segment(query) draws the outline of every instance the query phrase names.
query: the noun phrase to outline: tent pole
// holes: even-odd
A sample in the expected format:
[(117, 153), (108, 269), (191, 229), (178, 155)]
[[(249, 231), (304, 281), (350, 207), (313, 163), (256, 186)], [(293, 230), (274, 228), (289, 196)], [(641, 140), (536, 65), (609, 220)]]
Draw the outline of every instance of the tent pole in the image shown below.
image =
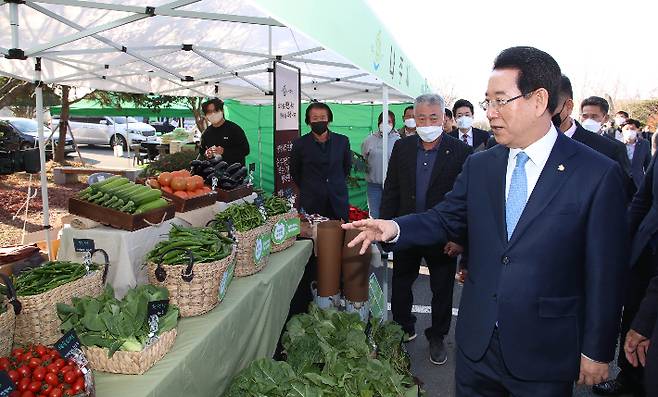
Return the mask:
[[(383, 316), (383, 320), (386, 321), (388, 317), (388, 312), (386, 308), (388, 304), (388, 255), (382, 255), (382, 260), (384, 268), (383, 271), (383, 277), (382, 288), (386, 305)], [(388, 86), (384, 83), (382, 86), (382, 123), (385, 123), (384, 126), (388, 125), (389, 97), (389, 93)], [(383, 173), (382, 190), (384, 187), (384, 183), (386, 179), (388, 164), (388, 136), (382, 132), (382, 151)], [(385, 127), (383, 131), (387, 131)]]
[(9, 5), (9, 12), (11, 31), (11, 39), (12, 47), (10, 48), (16, 49), (20, 48), (19, 45), (19, 27), (18, 2), (10, 2)]
[(261, 113), (262, 105), (258, 104), (258, 151), (259, 173), (259, 186), (262, 190), (263, 186), (262, 175), (263, 175), (262, 148), (262, 136), (261, 117)]
[(36, 86), (35, 90), (36, 104), (37, 127), (39, 143), (40, 166), (41, 170), (40, 175), (43, 213), (43, 229), (45, 233), (45, 237), (49, 260), (53, 260), (51, 249), (49, 215), (48, 188), (47, 183), (45, 157), (45, 144), (43, 120), (44, 120), (43, 97), (43, 91), (41, 79), (41, 59), (37, 58), (35, 66), (35, 82)]

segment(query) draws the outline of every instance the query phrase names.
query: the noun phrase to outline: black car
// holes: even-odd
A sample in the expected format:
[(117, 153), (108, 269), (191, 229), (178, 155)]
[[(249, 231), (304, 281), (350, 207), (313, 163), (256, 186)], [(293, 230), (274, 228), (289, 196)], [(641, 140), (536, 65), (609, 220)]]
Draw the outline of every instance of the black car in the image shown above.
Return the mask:
[[(38, 147), (37, 121), (25, 118), (7, 118), (0, 118), (0, 122), (4, 126), (3, 131), (8, 129), (7, 136), (2, 141), (11, 142), (18, 142), (18, 149), (24, 149)], [(52, 158), (52, 140), (55, 144), (59, 141), (58, 137), (54, 137), (46, 142), (46, 158)], [(75, 151), (72, 139), (66, 139), (65, 144), (65, 155)], [(44, 138), (47, 139), (51, 134), (51, 130), (44, 126)], [(11, 148), (11, 150), (16, 150), (16, 148)]]

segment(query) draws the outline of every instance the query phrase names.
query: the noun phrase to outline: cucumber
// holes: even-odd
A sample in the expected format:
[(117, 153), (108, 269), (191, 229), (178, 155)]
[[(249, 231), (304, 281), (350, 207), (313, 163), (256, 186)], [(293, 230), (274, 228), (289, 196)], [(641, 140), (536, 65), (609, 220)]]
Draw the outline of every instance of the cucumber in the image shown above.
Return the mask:
[(103, 203), (102, 205), (108, 208), (112, 208), (113, 204), (119, 200), (117, 196), (111, 196), (113, 197), (109, 200)]
[(97, 188), (97, 190), (102, 192), (104, 193), (108, 193), (112, 191), (112, 189), (118, 188), (119, 186), (130, 183), (130, 182), (127, 178), (123, 177), (120, 178), (110, 183)]
[(119, 175), (116, 175), (102, 181), (98, 182), (95, 183), (90, 186), (93, 189), (97, 189), (103, 186), (113, 182), (122, 178), (124, 178), (123, 177)]
[(162, 191), (158, 189), (150, 189), (150, 191), (132, 196), (130, 200), (134, 202), (137, 207), (141, 206), (141, 205), (158, 199), (162, 196)]
[(124, 200), (120, 199), (119, 199), (108, 208), (110, 208), (118, 210), (125, 205), (125, 204)]
[(135, 208), (135, 203), (132, 201), (128, 201), (124, 206), (120, 208), (120, 211), (125, 212), (131, 213)]
[(148, 187), (143, 185), (137, 185), (133, 184), (133, 185), (126, 189), (127, 190), (122, 190), (116, 193), (117, 196), (125, 201), (129, 200), (133, 197), (139, 194), (147, 192), (152, 189)]
[(134, 214), (139, 214), (160, 208), (165, 206), (169, 204), (168, 203), (165, 199), (161, 198), (158, 198), (158, 199), (151, 201), (141, 205), (135, 210)]

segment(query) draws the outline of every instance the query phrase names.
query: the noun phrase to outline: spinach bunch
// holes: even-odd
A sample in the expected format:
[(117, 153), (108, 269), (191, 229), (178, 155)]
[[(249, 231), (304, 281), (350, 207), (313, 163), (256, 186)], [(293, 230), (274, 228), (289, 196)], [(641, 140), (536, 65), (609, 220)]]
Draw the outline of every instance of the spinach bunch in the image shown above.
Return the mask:
[[(111, 357), (117, 350), (130, 351), (142, 351), (149, 339), (149, 328), (147, 307), (149, 302), (169, 299), (168, 289), (151, 285), (142, 285), (130, 290), (126, 296), (121, 300), (115, 298), (113, 289), (109, 284), (98, 298), (91, 297), (73, 298), (72, 305), (57, 303), (58, 316), (62, 322), (60, 329), (64, 332), (68, 332), (71, 328), (75, 330), (82, 344), (86, 346), (97, 346), (108, 349), (108, 356)], [(159, 318), (158, 325), (158, 335), (176, 327), (178, 316), (178, 308), (170, 304), (167, 313)]]

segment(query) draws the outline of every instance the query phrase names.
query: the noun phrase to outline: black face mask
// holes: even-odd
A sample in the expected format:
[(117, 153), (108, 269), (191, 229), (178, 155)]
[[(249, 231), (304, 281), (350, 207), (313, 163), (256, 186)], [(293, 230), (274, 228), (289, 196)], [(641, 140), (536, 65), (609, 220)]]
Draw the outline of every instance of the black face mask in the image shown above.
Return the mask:
[(320, 135), (327, 131), (328, 123), (328, 121), (318, 121), (316, 122), (311, 122), (310, 125), (312, 132), (318, 135)]
[(563, 121), (563, 120), (560, 115), (561, 115), (561, 113), (564, 109), (566, 105), (566, 101), (565, 101), (560, 111), (553, 116), (552, 117), (552, 121), (555, 126), (555, 127), (559, 129), (561, 124)]

